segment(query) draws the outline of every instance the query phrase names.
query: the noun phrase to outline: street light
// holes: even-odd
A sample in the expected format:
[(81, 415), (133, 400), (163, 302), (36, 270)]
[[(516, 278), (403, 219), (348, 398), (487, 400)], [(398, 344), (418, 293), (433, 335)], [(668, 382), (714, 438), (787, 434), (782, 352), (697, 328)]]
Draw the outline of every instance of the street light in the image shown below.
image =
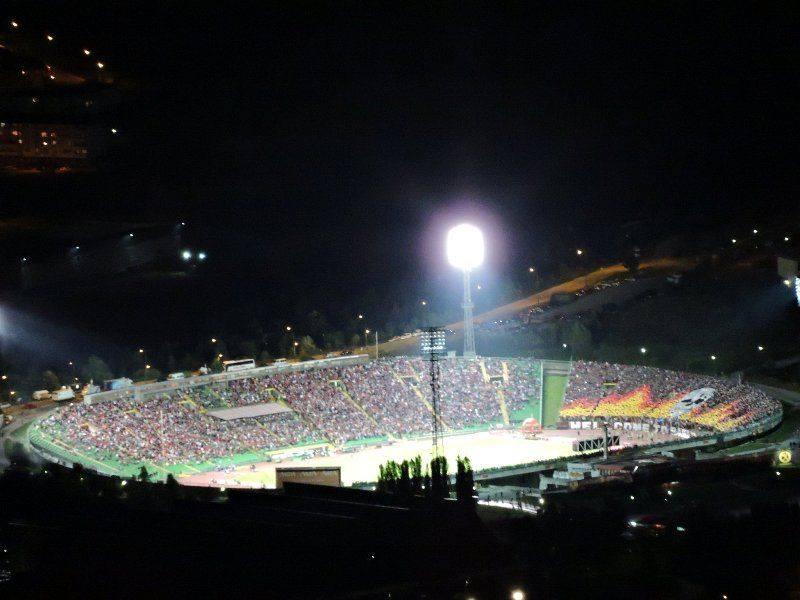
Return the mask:
[(711, 360), (714, 361), (717, 359), (717, 356), (712, 354), (710, 357)]
[(144, 352), (144, 349), (142, 348), (141, 348), (137, 351), (141, 354), (145, 353)]
[(647, 349), (645, 347), (641, 347), (640, 349), (640, 353), (642, 354), (646, 354), (647, 353)]
[(211, 341), (212, 343), (216, 343), (217, 341), (217, 339), (213, 337), (212, 336)]
[(474, 330), (472, 310), (474, 306), (471, 299), (470, 282), (470, 274), (471, 270), (481, 265), (484, 259), (484, 240), (482, 232), (476, 227), (467, 223), (454, 226), (447, 234), (446, 252), (449, 263), (463, 272), (463, 301), (462, 305), (464, 312), (464, 349), (463, 356), (468, 357), (476, 357), (475, 349)]
[(762, 351), (764, 351), (764, 347), (762, 345), (758, 345), (757, 348), (757, 350), (761, 352)]
[(292, 329), (293, 328), (289, 325), (288, 324), (285, 328), (287, 332), (290, 332)]
[(189, 261), (192, 257), (192, 252), (188, 250), (183, 250), (185, 251), (182, 251), (181, 255), (184, 261)]

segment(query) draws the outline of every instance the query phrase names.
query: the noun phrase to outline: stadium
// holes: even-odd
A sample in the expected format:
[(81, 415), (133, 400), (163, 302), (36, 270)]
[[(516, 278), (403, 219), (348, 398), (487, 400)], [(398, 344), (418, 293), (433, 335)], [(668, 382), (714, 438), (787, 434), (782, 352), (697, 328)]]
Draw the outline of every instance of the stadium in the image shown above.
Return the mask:
[[(34, 422), (27, 432), (31, 447), (44, 458), (68, 465), (76, 463), (109, 475), (135, 476), (143, 466), (158, 479), (171, 474), (186, 485), (275, 488), (276, 467), (339, 467), (344, 485), (365, 484), (375, 481), (379, 466), (387, 461), (430, 456), (433, 413), (426, 364), (421, 357), (396, 357), (371, 360), (365, 354), (254, 368), (140, 385), (87, 395), (82, 403), (63, 406)], [(597, 451), (597, 445), (579, 443), (596, 439), (604, 426), (620, 437), (615, 449), (644, 454), (738, 442), (776, 428), (782, 420), (782, 405), (755, 388), (729, 379), (643, 366), (479, 356), (475, 358), (442, 358), (440, 424), (445, 455), (454, 461), (457, 456), (468, 456), (478, 476), (501, 476), (514, 470), (556, 465), (578, 454)]]

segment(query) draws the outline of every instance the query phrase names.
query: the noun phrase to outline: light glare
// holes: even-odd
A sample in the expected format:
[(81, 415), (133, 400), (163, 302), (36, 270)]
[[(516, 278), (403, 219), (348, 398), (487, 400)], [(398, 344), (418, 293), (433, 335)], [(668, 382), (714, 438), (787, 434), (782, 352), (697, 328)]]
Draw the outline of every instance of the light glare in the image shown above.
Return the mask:
[(481, 265), (484, 259), (484, 241), (482, 232), (476, 227), (470, 224), (460, 224), (449, 231), (447, 237), (447, 256), (448, 260), (451, 265), (464, 271), (469, 271)]

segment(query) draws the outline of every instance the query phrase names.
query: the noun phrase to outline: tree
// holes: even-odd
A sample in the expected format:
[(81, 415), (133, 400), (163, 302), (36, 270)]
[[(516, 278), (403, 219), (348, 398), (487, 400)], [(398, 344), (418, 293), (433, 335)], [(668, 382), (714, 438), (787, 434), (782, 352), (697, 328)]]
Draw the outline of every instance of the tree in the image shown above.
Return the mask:
[(568, 331), (567, 342), (574, 352), (576, 354), (580, 356), (586, 356), (591, 349), (592, 345), (592, 335), (590, 331), (584, 324), (579, 321), (574, 321), (570, 326)]
[(398, 483), (398, 493), (406, 498), (410, 496), (412, 492), (410, 474), (410, 463), (404, 459), (400, 466), (400, 475)]
[(307, 316), (305, 320), (305, 329), (312, 335), (318, 338), (322, 337), (330, 328), (329, 324), (325, 316), (318, 310), (312, 310)]
[(300, 343), (300, 349), (301, 353), (306, 354), (312, 354), (318, 351), (318, 349), (313, 339), (309, 335), (301, 336)]
[(623, 260), (623, 266), (631, 273), (635, 273), (638, 271), (640, 264), (640, 259), (638, 251), (636, 252), (632, 252), (626, 255)]
[(431, 459), (431, 484), (430, 497), (437, 499), (445, 498), (449, 496), (449, 483), (447, 459), (442, 456)]
[(113, 374), (104, 360), (95, 355), (90, 355), (81, 370), (81, 373), (84, 380), (91, 380), (98, 383), (113, 378)]
[(345, 336), (341, 331), (337, 330), (326, 332), (325, 337), (325, 347), (328, 349), (336, 349), (341, 348), (345, 346)]
[(49, 390), (55, 390), (59, 388), (61, 384), (59, 379), (57, 375), (54, 371), (50, 370), (45, 370), (42, 374), (41, 380), (43, 388)]
[(456, 492), (456, 496), (459, 502), (470, 503), (474, 501), (473, 497), (474, 487), (474, 475), (471, 466), (470, 460), (466, 457), (458, 457), (457, 458)]
[(136, 371), (132, 376), (134, 381), (141, 381), (158, 380), (162, 379), (162, 374), (159, 369), (151, 368), (149, 369), (143, 368)]
[(422, 462), (421, 457), (418, 455), (412, 459), (410, 464), (411, 468), (411, 485), (412, 493), (416, 495), (421, 495), (423, 490)]

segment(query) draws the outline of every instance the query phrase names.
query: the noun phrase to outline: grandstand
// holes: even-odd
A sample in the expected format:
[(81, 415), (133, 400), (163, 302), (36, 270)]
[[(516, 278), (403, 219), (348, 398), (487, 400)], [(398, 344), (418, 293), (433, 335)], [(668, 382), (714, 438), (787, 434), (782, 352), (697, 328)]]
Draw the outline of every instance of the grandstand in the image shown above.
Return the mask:
[[(114, 474), (127, 474), (144, 465), (161, 476), (227, 471), (249, 464), (255, 469), (274, 470), (273, 462), (306, 460), (326, 466), (346, 463), (342, 477), (350, 483), (377, 471), (377, 460), (428, 451), (432, 413), (426, 363), (419, 357), (398, 357), (371, 361), (355, 357), (347, 361), (319, 361), (314, 365), (291, 365), (153, 384), (58, 408), (30, 428), (30, 443), (42, 453)], [(473, 360), (453, 358), (442, 361), (441, 423), (449, 450), (458, 449), (482, 469), (515, 465), (572, 454), (570, 436), (587, 421), (609, 420), (615, 426), (625, 422), (668, 424), (684, 432), (725, 432), (746, 429), (780, 413), (780, 404), (753, 388), (710, 377), (644, 367), (583, 362), (559, 363), (531, 359), (479, 357)], [(663, 442), (664, 438), (640, 433), (623, 441), (624, 446)], [(529, 417), (546, 426), (543, 434), (525, 435), (520, 425)]]
[(573, 365), (566, 389), (563, 406), (560, 412), (561, 417), (569, 421), (598, 420), (637, 420), (641, 422), (668, 423), (678, 426), (718, 432), (727, 432), (742, 429), (782, 411), (781, 404), (754, 387), (716, 377), (640, 366), (577, 361)]

